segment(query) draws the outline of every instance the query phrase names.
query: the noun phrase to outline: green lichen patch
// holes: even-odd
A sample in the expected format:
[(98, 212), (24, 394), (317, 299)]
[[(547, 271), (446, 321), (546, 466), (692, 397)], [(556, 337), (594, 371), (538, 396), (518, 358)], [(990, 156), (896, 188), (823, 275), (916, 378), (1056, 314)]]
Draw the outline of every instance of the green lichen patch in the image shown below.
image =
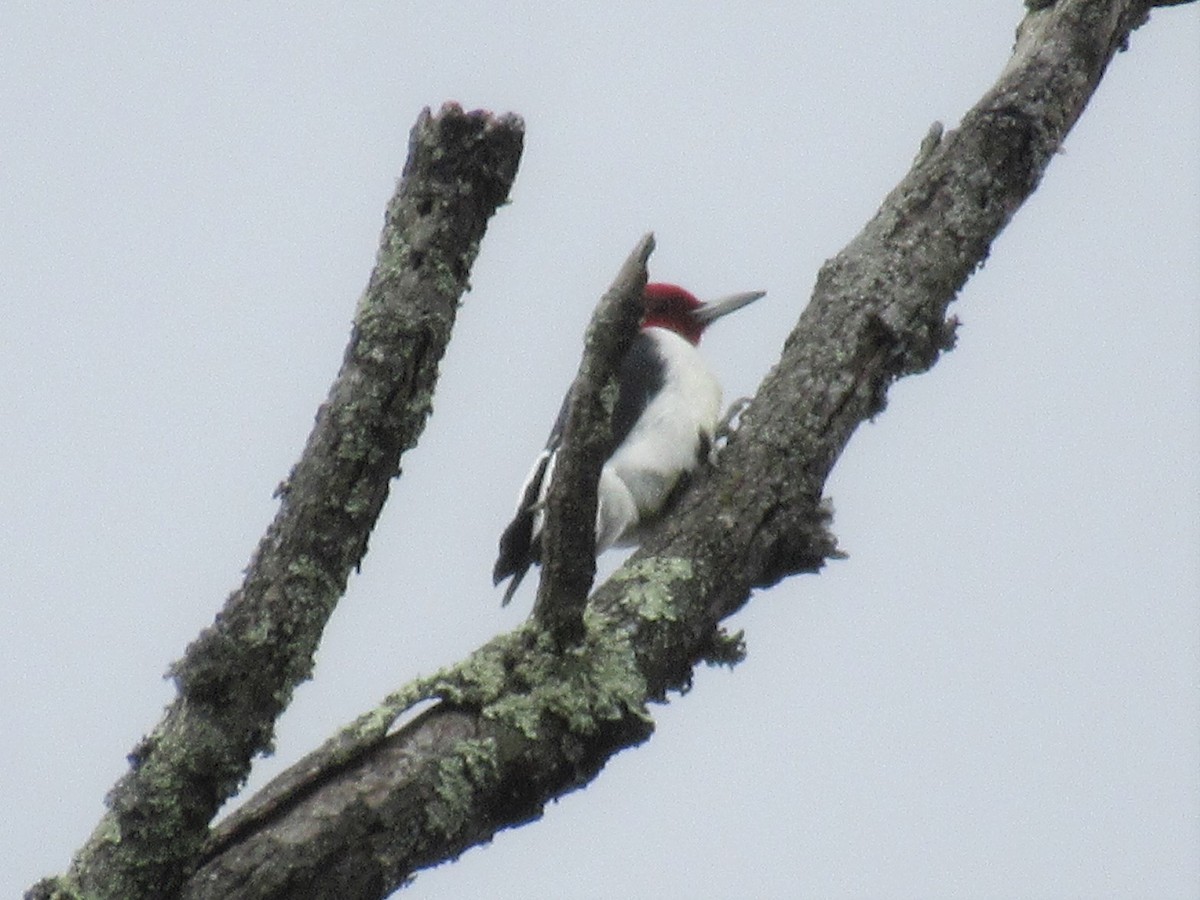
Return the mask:
[(617, 377), (615, 375), (609, 378), (599, 393), (599, 399), (606, 416), (610, 419), (616, 406), (617, 401), (619, 397), (620, 387)]
[(440, 671), (431, 680), (431, 690), (438, 696), (455, 704), (479, 707), (485, 706), (503, 693), (508, 683), (514, 659), (521, 655), (525, 632), (522, 628), (512, 633), (493, 639), (454, 667)]
[(74, 881), (67, 877), (56, 876), (43, 879), (33, 886), (26, 894), (27, 900), (86, 900), (85, 896)]
[(615, 582), (628, 582), (621, 605), (645, 621), (678, 621), (679, 613), (672, 592), (672, 582), (691, 579), (694, 573), (691, 561), (680, 557), (651, 557), (632, 562), (613, 575), (611, 580)]
[(585, 735), (595, 733), (602, 724), (632, 714), (646, 719), (644, 703), (646, 687), (627, 635), (590, 616), (588, 639), (579, 647), (560, 653), (551, 637), (531, 623), (486, 645), (457, 667), (445, 670), (430, 680), (429, 692), (454, 704), (478, 708), (483, 716), (515, 730), (531, 741), (538, 737), (545, 720), (563, 722), (571, 733)]
[(471, 820), (474, 809), (474, 796), (476, 792), (487, 787), (497, 776), (495, 741), (488, 739), (465, 739), (458, 742), (451, 753), (440, 759), (437, 765), (437, 780), (434, 790), (436, 797), (427, 807), (429, 827), (448, 837), (452, 837), (460, 832)]

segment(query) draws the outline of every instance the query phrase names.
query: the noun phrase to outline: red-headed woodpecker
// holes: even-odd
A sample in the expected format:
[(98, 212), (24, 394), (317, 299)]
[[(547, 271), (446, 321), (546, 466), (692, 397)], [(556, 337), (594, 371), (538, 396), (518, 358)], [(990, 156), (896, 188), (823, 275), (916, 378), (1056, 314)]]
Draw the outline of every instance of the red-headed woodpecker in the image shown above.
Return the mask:
[[(618, 368), (618, 393), (611, 424), (611, 450), (603, 466), (597, 490), (596, 554), (616, 545), (636, 545), (644, 529), (667, 511), (689, 474), (708, 457), (721, 409), (721, 387), (696, 347), (703, 333), (715, 320), (764, 296), (763, 292), (740, 293), (705, 304), (679, 286), (652, 282), (644, 288), (642, 326)], [(540, 561), (540, 539), (545, 517), (544, 505), (568, 408), (565, 400), (546, 446), (534, 464), (521, 489), (514, 518), (503, 532), (493, 575), (496, 584), (511, 576), (503, 601), (507, 604), (531, 565)]]

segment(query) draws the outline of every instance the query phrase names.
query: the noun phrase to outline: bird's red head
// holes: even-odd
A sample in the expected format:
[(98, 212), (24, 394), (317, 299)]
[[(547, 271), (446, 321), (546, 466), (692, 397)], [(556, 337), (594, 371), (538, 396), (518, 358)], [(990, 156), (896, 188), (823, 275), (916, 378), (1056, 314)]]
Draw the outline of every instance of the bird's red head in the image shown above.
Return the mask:
[(644, 310), (641, 326), (645, 328), (658, 326), (676, 332), (693, 344), (697, 344), (706, 328), (718, 318), (744, 306), (763, 296), (763, 292), (751, 292), (735, 295), (708, 303), (702, 302), (689, 292), (677, 285), (662, 283), (649, 283), (645, 286), (643, 298)]
[(702, 323), (694, 315), (703, 305), (693, 294), (676, 285), (661, 283), (648, 283), (645, 287), (643, 296), (644, 312), (641, 324), (643, 328), (658, 326), (674, 331), (696, 345), (707, 323)]

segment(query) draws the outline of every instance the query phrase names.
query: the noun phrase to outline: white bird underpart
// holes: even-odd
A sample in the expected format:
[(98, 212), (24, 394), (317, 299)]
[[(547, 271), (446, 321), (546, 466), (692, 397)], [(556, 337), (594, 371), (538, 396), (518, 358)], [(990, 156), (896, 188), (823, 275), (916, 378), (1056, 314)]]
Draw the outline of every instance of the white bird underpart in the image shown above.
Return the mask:
[[(662, 327), (645, 329), (637, 338), (651, 346), (648, 351), (661, 358), (664, 377), (662, 388), (653, 396), (624, 438), (603, 466), (597, 490), (596, 554), (616, 546), (636, 545), (640, 536), (639, 525), (659, 517), (682, 476), (697, 467), (709, 450), (718, 420), (722, 395), (721, 387), (696, 348), (679, 335)], [(544, 523), (544, 506), (558, 450), (554, 450), (541, 480), (533, 526), (533, 540), (539, 539)]]
[[(617, 371), (619, 390), (612, 421), (613, 449), (603, 465), (597, 489), (596, 552), (638, 543), (646, 529), (668, 512), (689, 474), (707, 459), (720, 415), (722, 393), (720, 385), (695, 345), (710, 322), (763, 296), (761, 292), (741, 294), (705, 305), (680, 288), (652, 283), (646, 287), (644, 324)], [(540, 540), (545, 520), (545, 503), (562, 434), (566, 408), (565, 403), (545, 448), (536, 461), (519, 493), (516, 514), (502, 536), (494, 576), (496, 583), (511, 575), (503, 602), (507, 604), (530, 566), (540, 560)]]

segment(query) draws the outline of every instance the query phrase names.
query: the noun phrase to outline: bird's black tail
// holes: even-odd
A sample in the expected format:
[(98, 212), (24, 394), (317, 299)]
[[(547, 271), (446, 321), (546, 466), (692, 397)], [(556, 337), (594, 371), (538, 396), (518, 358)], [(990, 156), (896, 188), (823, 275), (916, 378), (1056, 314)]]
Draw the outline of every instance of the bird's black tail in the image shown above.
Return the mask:
[(499, 546), (499, 555), (493, 570), (493, 580), (496, 585), (511, 576), (511, 581), (507, 587), (502, 602), (503, 606), (508, 604), (532, 564), (536, 561), (534, 552), (532, 536), (533, 524), (533, 511), (523, 508), (509, 524), (501, 536)]
[(512, 580), (506, 589), (502, 604), (508, 604), (531, 565), (540, 562), (540, 534), (534, 534), (535, 510), (540, 502), (541, 488), (553, 451), (547, 450), (541, 454), (523, 489), (514, 518), (505, 529), (499, 541), (499, 554), (493, 570), (493, 580), (496, 585), (511, 576)]

